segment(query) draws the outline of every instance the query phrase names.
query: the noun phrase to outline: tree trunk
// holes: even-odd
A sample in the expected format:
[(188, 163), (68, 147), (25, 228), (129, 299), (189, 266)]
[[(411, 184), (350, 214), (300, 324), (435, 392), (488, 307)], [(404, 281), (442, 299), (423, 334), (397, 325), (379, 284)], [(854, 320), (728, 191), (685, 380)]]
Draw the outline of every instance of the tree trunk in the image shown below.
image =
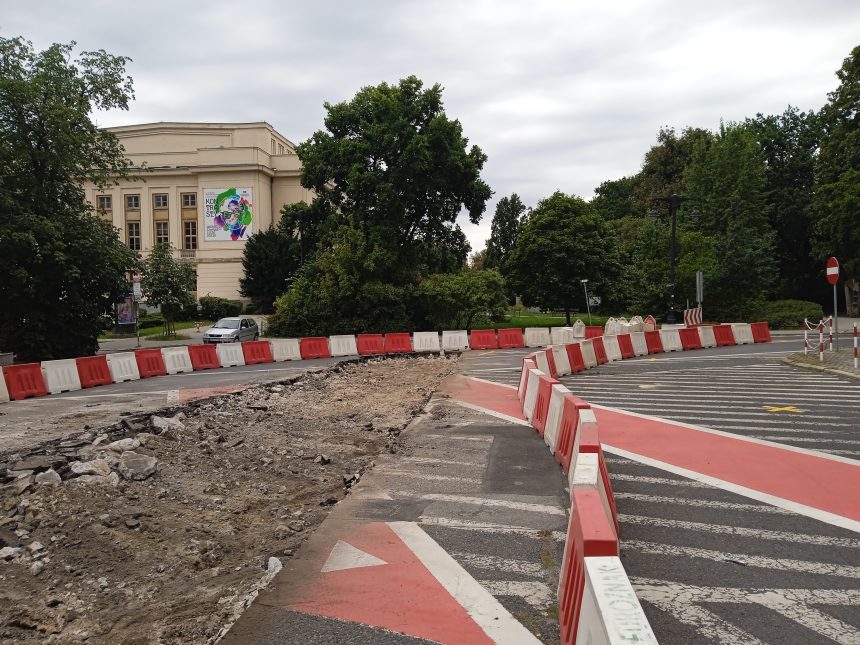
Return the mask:
[(844, 291), (846, 310), (847, 317), (860, 317), (860, 282), (856, 279), (849, 279), (844, 282)]
[(566, 322), (566, 326), (570, 327), (572, 325), (571, 320), (571, 312), (569, 308), (565, 308)]

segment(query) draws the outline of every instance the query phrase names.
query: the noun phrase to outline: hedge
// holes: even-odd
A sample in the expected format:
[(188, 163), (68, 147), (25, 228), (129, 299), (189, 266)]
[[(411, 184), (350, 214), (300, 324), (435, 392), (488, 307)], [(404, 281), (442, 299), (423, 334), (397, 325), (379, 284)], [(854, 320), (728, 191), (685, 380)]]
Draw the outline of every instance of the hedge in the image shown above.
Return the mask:
[(242, 313), (243, 305), (240, 301), (226, 299), (217, 297), (205, 296), (200, 299), (200, 317), (203, 319), (216, 321), (221, 318), (238, 316)]
[(799, 300), (779, 300), (761, 303), (757, 308), (753, 320), (767, 321), (772, 329), (797, 329), (802, 327), (804, 318), (808, 319), (810, 323), (815, 324), (824, 317), (822, 306), (814, 302)]

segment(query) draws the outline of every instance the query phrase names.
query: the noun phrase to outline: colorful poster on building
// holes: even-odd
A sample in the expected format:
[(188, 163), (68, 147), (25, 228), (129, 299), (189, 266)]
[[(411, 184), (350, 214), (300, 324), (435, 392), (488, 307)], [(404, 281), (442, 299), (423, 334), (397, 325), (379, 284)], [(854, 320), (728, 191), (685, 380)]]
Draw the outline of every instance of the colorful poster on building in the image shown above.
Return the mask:
[(203, 189), (204, 205), (205, 241), (232, 241), (247, 239), (253, 232), (253, 197), (251, 188), (234, 188), (215, 189), (207, 188)]

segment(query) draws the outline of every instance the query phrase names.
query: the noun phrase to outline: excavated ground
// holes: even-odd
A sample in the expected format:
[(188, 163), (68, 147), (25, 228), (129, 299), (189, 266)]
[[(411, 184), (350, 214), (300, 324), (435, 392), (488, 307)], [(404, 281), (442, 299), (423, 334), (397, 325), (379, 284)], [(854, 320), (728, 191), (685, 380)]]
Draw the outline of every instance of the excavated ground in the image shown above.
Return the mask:
[(127, 417), (123, 423), (66, 437), (20, 454), (0, 454), (0, 641), (20, 643), (214, 643), (337, 503), (383, 451), (397, 452), (400, 432), (425, 405), (438, 383), (455, 369), (455, 359), (428, 357), (383, 359), (345, 364), (286, 383), (255, 386), (239, 393), (196, 402), (151, 416)]

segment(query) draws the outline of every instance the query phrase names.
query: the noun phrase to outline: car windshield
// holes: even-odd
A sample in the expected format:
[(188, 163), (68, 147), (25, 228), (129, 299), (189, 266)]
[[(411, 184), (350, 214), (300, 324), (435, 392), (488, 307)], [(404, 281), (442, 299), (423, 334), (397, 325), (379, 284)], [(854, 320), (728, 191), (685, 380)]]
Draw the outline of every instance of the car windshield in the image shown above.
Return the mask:
[(218, 321), (214, 326), (215, 328), (232, 329), (238, 329), (241, 322), (237, 319), (232, 319), (226, 318)]

